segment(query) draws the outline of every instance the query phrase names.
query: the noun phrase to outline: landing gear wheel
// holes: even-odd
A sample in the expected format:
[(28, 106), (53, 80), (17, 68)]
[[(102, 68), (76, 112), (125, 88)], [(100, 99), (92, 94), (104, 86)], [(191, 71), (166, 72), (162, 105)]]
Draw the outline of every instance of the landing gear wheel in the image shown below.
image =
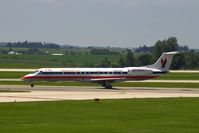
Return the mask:
[(103, 83), (102, 81), (102, 86), (107, 89), (112, 89), (112, 87), (111, 83), (107, 82), (109, 81), (104, 81)]
[(108, 84), (104, 86), (106, 87), (104, 88), (108, 89), (112, 89), (112, 85), (110, 84)]
[(34, 87), (34, 84), (31, 84), (31, 87)]

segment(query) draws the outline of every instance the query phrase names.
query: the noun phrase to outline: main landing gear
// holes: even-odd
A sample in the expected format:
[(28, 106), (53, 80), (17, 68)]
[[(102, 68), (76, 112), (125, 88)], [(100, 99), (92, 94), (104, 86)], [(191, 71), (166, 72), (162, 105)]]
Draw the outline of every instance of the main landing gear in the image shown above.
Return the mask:
[(107, 81), (106, 81), (101, 85), (107, 89), (112, 89), (112, 87), (111, 83), (110, 83)]
[(108, 84), (104, 87), (107, 89), (112, 89), (112, 85), (110, 84)]

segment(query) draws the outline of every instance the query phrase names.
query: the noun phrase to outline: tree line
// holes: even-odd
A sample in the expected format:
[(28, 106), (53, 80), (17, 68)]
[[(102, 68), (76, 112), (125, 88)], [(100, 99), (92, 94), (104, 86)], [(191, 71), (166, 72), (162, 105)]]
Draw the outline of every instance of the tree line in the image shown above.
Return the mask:
[(40, 42), (31, 42), (25, 41), (23, 42), (4, 42), (0, 43), (0, 47), (17, 48), (60, 48), (60, 45), (54, 43)]
[(102, 66), (109, 67), (115, 66), (118, 67), (122, 67), (139, 66), (143, 66), (147, 65), (152, 64), (160, 57), (163, 52), (180, 51), (180, 54), (176, 55), (171, 65), (171, 69), (199, 69), (199, 51), (195, 50), (191, 50), (187, 47), (189, 46), (180, 46), (177, 41), (177, 38), (175, 37), (169, 37), (168, 39), (160, 40), (155, 43), (154, 46), (150, 47), (145, 46), (141, 47), (140, 47), (134, 51), (127, 49), (127, 51), (125, 55), (120, 55), (120, 57), (117, 63), (115, 64), (110, 63), (110, 61), (106, 59), (103, 60), (102, 65)]
[[(67, 47), (63, 47), (57, 44), (52, 43), (32, 42), (25, 41), (23, 42), (14, 42), (0, 43), (0, 47), (8, 47), (10, 52), (11, 50), (12, 52), (12, 48), (29, 48), (26, 50), (21, 50), (22, 55), (23, 54), (44, 54), (46, 53), (39, 48), (64, 48), (65, 50), (65, 55), (80, 55), (84, 54), (89, 55), (87, 54), (96, 55), (107, 55), (107, 57), (102, 60), (100, 63), (96, 64), (89, 62), (84, 65), (86, 67), (124, 67), (139, 66), (143, 66), (147, 65), (152, 64), (158, 59), (163, 52), (177, 51), (181, 51), (181, 53), (175, 56), (171, 66), (171, 69), (199, 69), (199, 51), (191, 49), (190, 50), (188, 46), (183, 46), (179, 45), (176, 37), (169, 37), (169, 38), (162, 40), (158, 40), (154, 45), (149, 47), (145, 46), (145, 45), (138, 48), (132, 50), (130, 49), (126, 49), (125, 52), (112, 51), (108, 48), (97, 48), (93, 47), (87, 48), (91, 51), (83, 52), (78, 46), (79, 50), (77, 51), (69, 50), (68, 45)], [(119, 55), (118, 61), (116, 62), (112, 62), (108, 57), (110, 55)], [(0, 50), (0, 54), (7, 54), (9, 50), (1, 49)]]

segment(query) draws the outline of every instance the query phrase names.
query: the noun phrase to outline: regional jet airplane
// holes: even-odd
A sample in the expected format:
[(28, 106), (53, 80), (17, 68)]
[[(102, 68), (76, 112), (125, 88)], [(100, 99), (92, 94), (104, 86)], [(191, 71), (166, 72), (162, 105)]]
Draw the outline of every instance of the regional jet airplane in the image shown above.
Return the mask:
[(42, 68), (38, 70), (34, 73), (26, 75), (20, 79), (24, 80), (22, 81), (27, 81), (31, 83), (31, 87), (34, 87), (34, 82), (37, 81), (62, 81), (71, 80), (87, 82), (91, 82), (98, 83), (104, 87), (108, 89), (112, 89), (112, 83), (130, 80), (143, 80), (155, 78), (159, 76), (168, 72), (170, 66), (174, 55), (178, 53), (177, 51), (173, 52), (167, 52), (163, 53), (160, 57), (154, 64), (146, 66), (138, 67), (134, 67), (114, 68)]

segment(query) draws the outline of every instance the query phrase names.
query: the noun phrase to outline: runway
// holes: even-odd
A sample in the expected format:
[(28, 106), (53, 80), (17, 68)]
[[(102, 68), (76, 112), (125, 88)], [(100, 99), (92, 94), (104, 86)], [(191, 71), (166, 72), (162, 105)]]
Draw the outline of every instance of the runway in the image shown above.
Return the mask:
[(136, 98), (156, 98), (177, 97), (199, 97), (199, 89), (179, 88), (160, 88), (138, 87), (117, 87), (114, 89), (105, 89), (98, 87), (72, 87), (66, 86), (62, 87), (54, 86), (37, 86), (33, 88), (32, 88), (28, 86), (24, 86), (18, 85), (19, 86), (7, 85), (0, 85), (0, 90), (26, 91), (30, 91), (28, 92), (0, 92), (0, 102), (18, 102), (39, 101), (50, 101), (71, 100), (80, 100), (97, 99), (95, 98), (102, 99), (115, 99)]

